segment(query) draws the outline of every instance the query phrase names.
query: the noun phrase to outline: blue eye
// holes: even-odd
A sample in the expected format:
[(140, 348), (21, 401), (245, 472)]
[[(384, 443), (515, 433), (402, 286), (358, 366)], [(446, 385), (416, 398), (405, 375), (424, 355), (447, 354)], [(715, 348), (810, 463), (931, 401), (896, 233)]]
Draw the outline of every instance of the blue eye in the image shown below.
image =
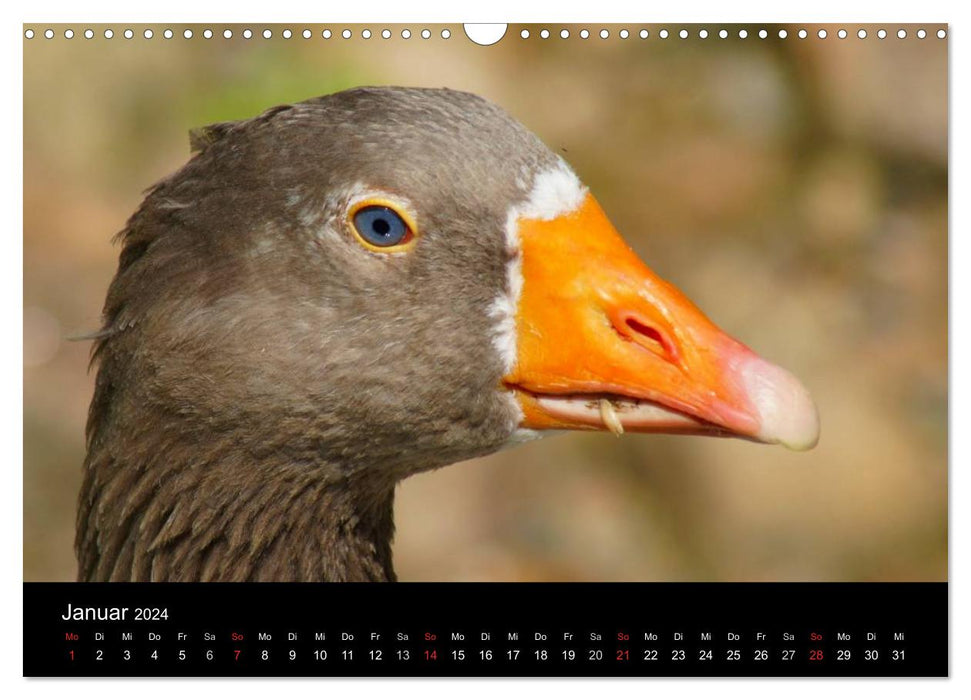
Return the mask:
[(388, 247), (397, 245), (407, 242), (412, 234), (408, 226), (398, 213), (388, 207), (376, 205), (364, 206), (353, 215), (353, 225), (362, 239), (369, 244), (379, 247)]

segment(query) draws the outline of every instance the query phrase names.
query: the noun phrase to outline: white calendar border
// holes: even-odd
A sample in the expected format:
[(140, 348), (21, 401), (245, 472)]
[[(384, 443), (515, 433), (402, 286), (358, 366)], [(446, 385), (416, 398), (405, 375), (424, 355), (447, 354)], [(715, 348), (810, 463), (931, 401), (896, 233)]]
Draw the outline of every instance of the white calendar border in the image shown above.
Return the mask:
[[(839, 697), (878, 692), (883, 700), (910, 699), (919, 694), (968, 697), (971, 690), (971, 600), (971, 554), (966, 543), (971, 535), (967, 469), (971, 469), (969, 394), (971, 370), (961, 365), (960, 356), (969, 357), (969, 311), (971, 291), (968, 231), (951, 237), (951, 329), (951, 426), (965, 426), (965, 430), (951, 430), (950, 517), (952, 616), (950, 681), (848, 680), (650, 680), (646, 686), (635, 680), (489, 680), (478, 683), (460, 680), (176, 680), (165, 683), (123, 680), (44, 681), (22, 679), (22, 261), (22, 79), (21, 22), (108, 21), (156, 22), (160, 20), (246, 22), (291, 20), (349, 22), (370, 20), (419, 22), (462, 21), (557, 21), (615, 22), (619, 21), (738, 22), (950, 22), (951, 73), (962, 80), (951, 79), (951, 124), (970, 123), (968, 97), (971, 87), (968, 43), (961, 34), (971, 34), (966, 12), (958, 3), (935, 0), (870, 3), (831, 0), (786, 4), (767, 1), (656, 3), (609, 0), (575, 4), (491, 0), (475, 8), (444, 0), (408, 4), (386, 0), (352, 3), (273, 2), (257, 7), (236, 2), (206, 3), (172, 0), (153, 7), (114, 0), (107, 2), (49, 2), (28, 6), (29, 15), (17, 15), (4, 7), (2, 54), (3, 94), (13, 102), (0, 112), (6, 137), (0, 159), (5, 215), (0, 295), (3, 327), (14, 337), (0, 345), (4, 380), (0, 427), (7, 456), (3, 466), (2, 541), (4, 579), (0, 603), (0, 653), (4, 686), (16, 695), (64, 700), (65, 695), (96, 693), (101, 698), (169, 699), (171, 693), (232, 693), (235, 700), (264, 700), (269, 692), (359, 699), (393, 694), (402, 699), (464, 698), (490, 700), (498, 693), (517, 697), (556, 694), (558, 700), (607, 694), (633, 698), (653, 694), (710, 699), (711, 693), (760, 698), (816, 699), (819, 694)], [(953, 183), (966, 184), (971, 153), (965, 133), (952, 128), (950, 220), (952, 231), (961, 232), (967, 209)]]

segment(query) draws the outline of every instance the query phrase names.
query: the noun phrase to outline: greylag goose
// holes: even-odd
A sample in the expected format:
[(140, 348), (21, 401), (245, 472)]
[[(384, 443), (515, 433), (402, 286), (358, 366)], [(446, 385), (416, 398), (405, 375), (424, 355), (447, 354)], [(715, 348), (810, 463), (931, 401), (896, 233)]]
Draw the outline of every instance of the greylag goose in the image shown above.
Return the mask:
[(392, 565), (393, 499), (396, 484), (410, 475), (489, 453), (552, 431), (575, 429), (733, 436), (805, 450), (817, 443), (818, 419), (814, 404), (799, 381), (722, 332), (674, 287), (658, 278), (624, 243), (596, 200), (565, 161), (500, 108), (474, 95), (446, 89), (361, 88), (276, 108), (250, 120), (213, 125), (192, 134), (193, 157), (181, 170), (153, 186), (122, 232), (119, 265), (107, 295), (93, 357), (99, 368), (90, 409), (76, 543), (80, 581), (395, 581)]

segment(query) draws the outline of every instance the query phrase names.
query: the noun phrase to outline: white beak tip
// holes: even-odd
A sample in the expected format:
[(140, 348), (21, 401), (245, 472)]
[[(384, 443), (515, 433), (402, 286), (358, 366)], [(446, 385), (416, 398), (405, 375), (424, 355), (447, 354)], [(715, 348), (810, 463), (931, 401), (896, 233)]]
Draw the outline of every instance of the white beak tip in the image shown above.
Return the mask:
[(820, 426), (818, 410), (807, 389), (790, 372), (758, 358), (753, 358), (743, 370), (745, 385), (749, 397), (759, 414), (760, 429), (755, 438), (765, 443), (780, 444), (794, 451), (806, 451), (816, 446), (819, 440)]

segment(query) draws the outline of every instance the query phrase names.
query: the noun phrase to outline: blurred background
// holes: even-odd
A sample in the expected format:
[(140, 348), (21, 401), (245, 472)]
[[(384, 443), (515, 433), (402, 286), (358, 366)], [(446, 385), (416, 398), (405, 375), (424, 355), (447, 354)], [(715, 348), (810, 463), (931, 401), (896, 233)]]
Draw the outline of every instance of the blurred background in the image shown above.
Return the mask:
[(947, 43), (930, 24), (923, 40), (907, 25), (907, 39), (877, 39), (877, 27), (846, 26), (850, 36), (819, 39), (812, 25), (807, 38), (777, 39), (778, 25), (762, 40), (751, 26), (747, 38), (717, 38), (718, 25), (705, 25), (711, 35), (659, 38), (660, 26), (643, 25), (590, 27), (585, 40), (574, 25), (564, 41), (559, 26), (511, 26), (501, 43), (484, 48), (467, 41), (461, 26), (430, 26), (431, 38), (391, 25), (392, 39), (381, 38), (383, 26), (351, 27), (352, 39), (322, 38), (323, 25), (274, 26), (268, 41), (259, 26), (244, 40), (241, 27), (212, 26), (214, 38), (182, 38), (183, 26), (135, 27), (132, 40), (113, 24), (114, 39), (103, 39), (104, 27), (71, 26), (75, 38), (64, 39), (66, 25), (24, 43), (24, 580), (73, 580), (74, 516), (84, 450), (84, 424), (94, 376), (88, 369), (90, 343), (67, 338), (99, 328), (100, 309), (120, 251), (110, 241), (141, 200), (141, 191), (188, 160), (188, 129), (208, 123), (250, 117), (272, 106), (364, 84), (444, 86), (476, 92), (502, 105), (568, 159), (631, 244), (656, 272), (677, 285), (726, 331), (801, 378), (817, 400), (823, 425), (820, 445), (808, 453), (711, 438), (569, 434), (411, 478), (398, 488), (395, 560), (401, 580), (834, 580), (947, 580)]

